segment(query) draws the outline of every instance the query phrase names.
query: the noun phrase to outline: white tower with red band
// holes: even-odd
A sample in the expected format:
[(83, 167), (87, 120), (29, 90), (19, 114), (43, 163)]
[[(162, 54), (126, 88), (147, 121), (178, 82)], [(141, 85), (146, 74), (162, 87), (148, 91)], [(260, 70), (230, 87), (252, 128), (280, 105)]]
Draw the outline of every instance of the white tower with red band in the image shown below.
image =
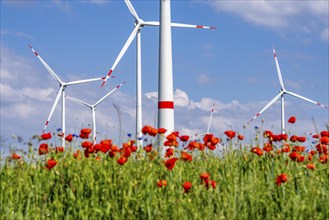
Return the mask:
[(161, 0), (160, 5), (160, 31), (159, 66), (158, 89), (158, 128), (166, 128), (168, 133), (174, 130), (174, 112), (173, 89), (173, 82), (172, 59), (171, 20), (170, 0)]

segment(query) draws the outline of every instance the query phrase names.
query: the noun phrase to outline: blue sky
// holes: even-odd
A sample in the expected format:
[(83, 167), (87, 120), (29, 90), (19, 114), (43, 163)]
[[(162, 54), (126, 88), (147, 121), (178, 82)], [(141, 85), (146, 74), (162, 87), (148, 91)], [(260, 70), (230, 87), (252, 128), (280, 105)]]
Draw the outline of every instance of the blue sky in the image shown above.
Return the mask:
[[(172, 22), (216, 26), (217, 30), (183, 29), (172, 29), (174, 86), (175, 94), (175, 128), (183, 133), (192, 134), (203, 132), (207, 126), (212, 104), (215, 100), (216, 106), (210, 131), (221, 137), (225, 130), (232, 129), (252, 137), (254, 126), (260, 126), (264, 129), (270, 129), (276, 132), (280, 132), (280, 103), (275, 104), (249, 125), (245, 124), (279, 92), (280, 88), (271, 47), (275, 47), (286, 88), (291, 91), (327, 105), (329, 101), (328, 93), (329, 57), (328, 1), (186, 1), (171, 1)], [(134, 20), (123, 1), (92, 0), (78, 1), (23, 1), (1, 1), (1, 138), (9, 142), (12, 134), (20, 135), (26, 140), (35, 134), (40, 134), (49, 113), (58, 89), (58, 85), (27, 46), (31, 43), (34, 48), (63, 81), (67, 81), (105, 76), (132, 30)], [(98, 106), (96, 116), (98, 131), (102, 137), (118, 138), (118, 113), (112, 105), (119, 105), (123, 133), (134, 133), (135, 124), (135, 40), (133, 42), (113, 73), (117, 78), (109, 80), (105, 88), (100, 89), (100, 82), (68, 88), (66, 94), (92, 104), (122, 81), (128, 81), (125, 85)], [(157, 103), (156, 99), (158, 70), (159, 29), (155, 27), (145, 27), (142, 32), (143, 116), (143, 124), (154, 125)], [(287, 131), (301, 135), (305, 132), (316, 132), (311, 118), (314, 117), (317, 129), (324, 130), (329, 121), (328, 110), (290, 96), (286, 96), (286, 119), (294, 114), (297, 118), (297, 124), (287, 126)], [(90, 110), (67, 100), (67, 132), (76, 133), (91, 122)], [(159, 1), (131, 1), (140, 17), (145, 21), (159, 21)], [(53, 131), (60, 126), (60, 104), (50, 121), (47, 131)]]

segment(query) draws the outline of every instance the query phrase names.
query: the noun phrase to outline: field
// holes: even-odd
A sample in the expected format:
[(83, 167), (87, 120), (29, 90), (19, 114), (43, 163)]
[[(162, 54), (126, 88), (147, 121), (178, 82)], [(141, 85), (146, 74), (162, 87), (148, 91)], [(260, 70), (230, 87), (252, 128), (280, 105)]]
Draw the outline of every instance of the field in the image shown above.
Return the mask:
[[(329, 177), (328, 154), (329, 132), (325, 131), (313, 136), (311, 142), (306, 146), (306, 138), (293, 135), (275, 134), (269, 131), (259, 131), (253, 145), (245, 144), (243, 136), (231, 131), (226, 131), (224, 141), (210, 134), (193, 141), (187, 136), (174, 132), (166, 136), (163, 130), (145, 126), (142, 132), (149, 137), (143, 148), (139, 150), (133, 140), (127, 140), (119, 147), (110, 140), (103, 140), (98, 144), (94, 145), (89, 138), (90, 129), (82, 129), (79, 138), (68, 135), (66, 138), (68, 146), (65, 150), (54, 145), (54, 134), (48, 133), (40, 137), (39, 146), (31, 146), (28, 154), (23, 156), (14, 151), (10, 157), (5, 158), (1, 166), (1, 219), (329, 219)], [(161, 136), (160, 141), (168, 147), (164, 155), (159, 155), (156, 135)]]

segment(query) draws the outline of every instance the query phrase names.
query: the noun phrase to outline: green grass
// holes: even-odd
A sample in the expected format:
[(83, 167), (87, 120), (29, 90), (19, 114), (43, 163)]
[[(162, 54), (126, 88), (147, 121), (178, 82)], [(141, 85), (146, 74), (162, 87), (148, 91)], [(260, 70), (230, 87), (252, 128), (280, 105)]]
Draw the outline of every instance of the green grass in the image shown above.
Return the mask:
[[(177, 161), (173, 170), (169, 171), (164, 165), (164, 160), (156, 156), (152, 161), (146, 156), (143, 150), (133, 154), (126, 164), (118, 165), (117, 158), (111, 158), (107, 155), (99, 152), (102, 161), (97, 161), (94, 156), (78, 160), (73, 157), (69, 149), (63, 154), (51, 153), (47, 155), (37, 156), (37, 160), (12, 160), (7, 158), (1, 167), (1, 204), (0, 213), (1, 219), (329, 219), (329, 164), (320, 164), (315, 156), (313, 163), (317, 166), (315, 170), (306, 169), (307, 162), (299, 163), (291, 161), (288, 155), (282, 154), (265, 155), (260, 157), (247, 150), (225, 152), (225, 156), (220, 158), (214, 155), (199, 155), (193, 158), (193, 162)], [(204, 172), (208, 172), (217, 184), (217, 188), (206, 188), (199, 175)], [(288, 181), (279, 186), (276, 185), (276, 177), (285, 172), (288, 176)], [(54, 158), (59, 162), (53, 169), (49, 170), (45, 168), (47, 158)], [(186, 181), (192, 182), (192, 190), (185, 194), (182, 184)], [(156, 185), (160, 179), (164, 179), (168, 182), (167, 186), (160, 188)], [(139, 160), (136, 155), (143, 155)]]

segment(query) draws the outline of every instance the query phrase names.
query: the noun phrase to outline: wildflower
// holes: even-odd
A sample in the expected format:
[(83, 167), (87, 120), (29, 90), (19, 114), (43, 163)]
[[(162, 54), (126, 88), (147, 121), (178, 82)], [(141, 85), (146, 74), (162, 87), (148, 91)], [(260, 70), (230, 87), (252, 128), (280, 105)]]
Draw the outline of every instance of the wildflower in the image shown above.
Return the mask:
[(49, 150), (48, 149), (48, 144), (46, 143), (42, 143), (41, 145), (40, 143), (39, 150), (39, 155), (47, 154)]
[(300, 154), (297, 158), (297, 162), (303, 162), (305, 159), (305, 157), (301, 155)]
[(184, 135), (180, 137), (180, 141), (185, 142), (187, 142), (189, 140), (189, 136), (188, 135)]
[(117, 164), (118, 162), (120, 165), (124, 165), (127, 161), (127, 158), (125, 157), (121, 157), (117, 160)]
[(302, 152), (304, 152), (306, 148), (305, 146), (295, 146), (293, 149), (293, 151)]
[(257, 147), (253, 147), (251, 150), (251, 152), (257, 154), (258, 156), (262, 156), (263, 154), (263, 150), (261, 148)]
[(323, 131), (320, 133), (321, 137), (325, 137), (323, 136), (329, 137), (329, 131)]
[(175, 164), (178, 159), (179, 158), (171, 158), (165, 161), (165, 166), (168, 168), (166, 169), (172, 170), (174, 168)]
[(291, 116), (288, 120), (288, 123), (292, 123), (292, 124), (296, 122), (296, 117), (295, 116)]
[(309, 169), (314, 170), (315, 168), (315, 164), (308, 164), (306, 165), (307, 169)]
[(237, 138), (242, 141), (243, 139), (244, 141), (244, 136), (240, 134), (238, 134)]
[(71, 142), (72, 142), (73, 138), (73, 136), (74, 135), (70, 134), (66, 136), (65, 139), (66, 141)]
[(282, 184), (283, 183), (287, 182), (288, 181), (288, 177), (287, 174), (284, 173), (282, 174), (278, 176), (277, 175), (276, 182), (277, 187), (278, 186)]
[(328, 154), (328, 147), (326, 145), (322, 144), (318, 144), (317, 143), (316, 148), (319, 154)]
[(13, 153), (11, 157), (12, 159), (16, 160), (21, 158), (21, 156), (15, 153)]
[(305, 142), (306, 141), (306, 137), (302, 136), (297, 138), (298, 142)]
[(192, 187), (192, 183), (190, 182), (184, 182), (182, 186), (183, 186), (185, 194), (186, 193), (188, 193)]
[(48, 170), (52, 169), (55, 165), (56, 167), (57, 161), (54, 159), (49, 159), (47, 162), (46, 167)]
[(209, 179), (210, 178), (210, 174), (206, 172), (200, 174), (200, 179), (204, 181)]
[(131, 152), (136, 152), (138, 148), (136, 147), (138, 146), (133, 145), (131, 146), (130, 147)]
[(94, 158), (98, 161), (101, 161), (101, 158), (98, 156), (97, 156)]
[(165, 134), (167, 130), (168, 129), (163, 128), (159, 128), (158, 131), (159, 134)]
[(299, 154), (295, 151), (291, 153), (290, 152), (289, 157), (292, 158), (290, 159), (294, 161), (298, 159), (297, 158), (301, 155)]
[(271, 143), (264, 143), (264, 145), (263, 150), (267, 152), (273, 151), (274, 150)]
[(161, 180), (160, 180), (157, 182), (157, 186), (161, 188), (162, 187), (168, 186), (167, 185), (167, 181), (163, 179)]
[(49, 132), (50, 133), (45, 133), (41, 135), (41, 139), (46, 140), (53, 138), (52, 137), (51, 133)]
[(146, 146), (145, 145), (144, 150), (148, 153), (152, 151), (152, 144), (150, 144)]
[(89, 141), (85, 141), (81, 143), (81, 146), (84, 148), (91, 148), (93, 145), (93, 143)]
[(64, 152), (64, 147), (62, 146), (56, 146), (55, 150), (56, 148), (56, 153), (63, 152)]
[(181, 154), (181, 159), (187, 161), (192, 161), (192, 155), (191, 155), (186, 152), (182, 151)]
[(83, 134), (90, 134), (91, 133), (91, 129), (89, 128), (85, 128), (81, 129), (80, 133)]
[(79, 150), (77, 150), (73, 155), (74, 158), (81, 159), (81, 151)]
[(209, 189), (210, 184), (214, 190), (216, 187), (216, 182), (213, 180), (211, 180), (207, 179), (206, 181), (205, 179), (205, 184), (207, 189)]
[(115, 152), (119, 152), (119, 147), (117, 145), (113, 144), (113, 146), (112, 144), (110, 150)]
[(144, 135), (149, 134), (149, 135), (154, 137), (155, 136), (156, 136), (158, 132), (156, 128), (154, 128), (151, 126), (145, 126), (142, 128), (142, 132)]
[(329, 143), (329, 137), (328, 136), (324, 136), (320, 138), (320, 140), (321, 144), (328, 145)]
[(273, 134), (271, 131), (267, 130), (263, 132), (264, 139), (265, 138), (270, 138), (274, 135)]
[(224, 132), (225, 135), (231, 139), (235, 137), (235, 132), (231, 130), (228, 130)]
[(293, 142), (297, 142), (298, 140), (298, 136), (294, 135), (293, 134), (290, 138), (290, 141)]
[(168, 158), (174, 155), (174, 148), (167, 148), (166, 151), (165, 157)]
[(324, 154), (319, 157), (319, 162), (324, 164), (328, 162), (328, 155)]
[(191, 150), (191, 151), (195, 149), (199, 149), (199, 143), (195, 141), (191, 141), (190, 143), (189, 141), (188, 147), (187, 145), (186, 149)]

